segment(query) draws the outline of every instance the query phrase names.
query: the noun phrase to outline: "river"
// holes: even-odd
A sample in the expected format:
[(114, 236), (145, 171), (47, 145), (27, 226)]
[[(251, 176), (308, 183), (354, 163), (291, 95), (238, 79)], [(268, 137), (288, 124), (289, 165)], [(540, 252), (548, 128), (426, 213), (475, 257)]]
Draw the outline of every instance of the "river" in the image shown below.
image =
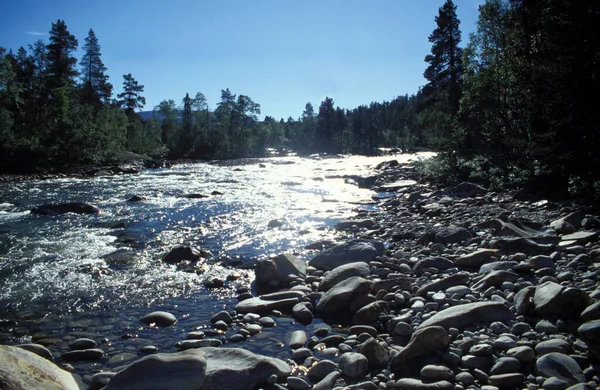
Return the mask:
[[(4, 183), (0, 190), (0, 343), (12, 344), (42, 340), (53, 351), (63, 351), (65, 340), (85, 336), (104, 341), (107, 356), (125, 352), (136, 355), (140, 345), (152, 345), (171, 351), (175, 341), (185, 339), (186, 332), (206, 327), (212, 315), (221, 310), (233, 310), (239, 288), (250, 288), (253, 277), (252, 266), (259, 258), (290, 251), (306, 261), (316, 252), (303, 249), (311, 242), (344, 238), (333, 227), (338, 221), (356, 214), (357, 210), (376, 210), (375, 192), (345, 182), (343, 175), (371, 175), (376, 164), (393, 158), (403, 162), (418, 157), (412, 154), (389, 157), (362, 157), (310, 158), (290, 157), (210, 163), (181, 164), (169, 169), (150, 169), (139, 174), (82, 178), (72, 177)], [(178, 245), (189, 245), (212, 253), (200, 273), (186, 272), (161, 261), (163, 255)], [(246, 342), (246, 348), (276, 356), (289, 356), (281, 351), (282, 339), (297, 326), (289, 318), (280, 318), (277, 329)], [(28, 211), (37, 205), (60, 202), (87, 202), (101, 209), (98, 215), (67, 214), (53, 217), (34, 215)], [(149, 329), (139, 322), (139, 316), (154, 310), (166, 310), (178, 316), (178, 324), (167, 329)], [(225, 287), (207, 290), (203, 281), (213, 278), (226, 279)], [(146, 197), (142, 202), (127, 202), (134, 195)], [(187, 198), (191, 194), (207, 194), (206, 198)], [(308, 329), (324, 326), (316, 320)], [(281, 226), (268, 227), (276, 219)], [(120, 256), (111, 256), (115, 251), (126, 252)]]

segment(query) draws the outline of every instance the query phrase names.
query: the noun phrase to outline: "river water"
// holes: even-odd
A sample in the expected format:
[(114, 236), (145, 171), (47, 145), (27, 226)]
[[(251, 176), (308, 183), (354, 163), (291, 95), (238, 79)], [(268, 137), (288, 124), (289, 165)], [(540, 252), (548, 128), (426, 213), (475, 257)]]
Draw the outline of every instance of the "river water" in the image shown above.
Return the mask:
[[(174, 342), (185, 338), (186, 332), (206, 327), (214, 312), (233, 309), (238, 288), (251, 286), (253, 275), (252, 266), (259, 258), (288, 251), (307, 261), (315, 252), (303, 249), (308, 244), (320, 240), (341, 238), (333, 227), (338, 221), (356, 214), (357, 210), (375, 210), (374, 192), (345, 182), (343, 174), (371, 175), (377, 163), (394, 158), (402, 162), (418, 157), (412, 154), (392, 157), (363, 157), (309, 158), (291, 157), (211, 163), (182, 164), (172, 168), (147, 170), (137, 175), (104, 176), (91, 178), (64, 178), (3, 184), (0, 190), (0, 321), (0, 343), (20, 343), (41, 340), (54, 351), (65, 350), (64, 340), (84, 336), (103, 341), (108, 356), (128, 351), (135, 356), (140, 345), (155, 345), (164, 350), (173, 350)], [(203, 272), (193, 274), (162, 263), (161, 257), (177, 245), (189, 245), (209, 252), (213, 255), (203, 263)], [(272, 355), (290, 356), (282, 347), (286, 334), (300, 325), (281, 317), (276, 331), (266, 332), (246, 343), (246, 348)], [(42, 204), (60, 202), (87, 202), (101, 209), (100, 215), (68, 214), (50, 217), (30, 214), (29, 209)], [(167, 310), (180, 319), (175, 326), (164, 329), (149, 329), (139, 322), (139, 316), (154, 310)], [(204, 281), (215, 277), (228, 280), (221, 289), (206, 289)], [(145, 196), (143, 202), (127, 202), (134, 195)], [(207, 198), (186, 198), (190, 194), (207, 194)], [(282, 226), (268, 227), (272, 220), (278, 220)], [(115, 251), (128, 251), (120, 257), (111, 256)], [(324, 326), (316, 320), (308, 329)]]

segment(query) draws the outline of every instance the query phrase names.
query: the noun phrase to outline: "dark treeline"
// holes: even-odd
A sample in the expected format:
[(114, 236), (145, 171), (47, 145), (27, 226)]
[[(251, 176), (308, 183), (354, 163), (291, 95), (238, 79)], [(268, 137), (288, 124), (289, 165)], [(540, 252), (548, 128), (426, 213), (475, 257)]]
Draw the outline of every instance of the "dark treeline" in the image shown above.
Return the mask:
[(426, 61), (430, 64), (425, 73), (428, 83), (423, 89), (426, 101), (422, 125), (435, 135), (440, 156), (422, 167), (433, 177), (443, 180), (471, 179), (483, 181), (496, 188), (509, 186), (561, 197), (576, 195), (591, 201), (600, 194), (600, 155), (597, 150), (600, 142), (599, 114), (597, 99), (600, 53), (599, 48), (600, 2), (593, 0), (488, 0), (480, 9), (477, 28), (464, 48), (460, 48), (460, 31), (455, 6), (448, 0), (440, 9), (436, 21), (438, 26), (431, 36), (432, 50)]
[(224, 89), (215, 108), (210, 110), (204, 95), (200, 92), (160, 102), (151, 118), (144, 120), (137, 113), (145, 106), (144, 87), (129, 74), (123, 76), (123, 92), (113, 97), (97, 38), (91, 29), (83, 46), (84, 56), (78, 61), (72, 56), (79, 43), (61, 19), (51, 26), (49, 42), (39, 42), (15, 52), (0, 48), (0, 170), (5, 170), (74, 167), (118, 161), (126, 151), (149, 155), (160, 154), (169, 158), (209, 159), (260, 156), (269, 148), (308, 154), (319, 152), (372, 154), (380, 147), (398, 147), (404, 150), (427, 146), (440, 151), (438, 158), (420, 166), (424, 172), (440, 180), (478, 180), (497, 188), (509, 186), (534, 188), (559, 195), (578, 194), (592, 199), (600, 193), (599, 112), (594, 96), (598, 89), (600, 5), (596, 0), (488, 0), (481, 6), (476, 30), (463, 47), (456, 7), (451, 0), (446, 0), (435, 17), (437, 27), (429, 37), (431, 52), (425, 59), (424, 73), (427, 83), (414, 95), (401, 95), (388, 102), (375, 102), (352, 109), (339, 108), (329, 96), (316, 107), (308, 102), (299, 118), (276, 119), (269, 116), (259, 122), (260, 105), (247, 96)]

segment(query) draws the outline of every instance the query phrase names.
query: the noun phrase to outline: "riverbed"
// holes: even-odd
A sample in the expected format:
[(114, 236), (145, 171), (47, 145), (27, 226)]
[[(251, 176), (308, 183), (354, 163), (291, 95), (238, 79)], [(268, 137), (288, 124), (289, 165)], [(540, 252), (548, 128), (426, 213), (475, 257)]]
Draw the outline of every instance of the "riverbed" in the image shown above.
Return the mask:
[[(5, 183), (0, 190), (0, 315), (0, 343), (41, 342), (58, 352), (66, 348), (66, 340), (86, 336), (104, 342), (108, 358), (126, 353), (137, 356), (140, 345), (153, 345), (165, 351), (172, 351), (175, 343), (193, 330), (206, 328), (212, 315), (221, 310), (232, 310), (239, 291), (252, 288), (253, 266), (258, 259), (285, 252), (294, 254), (305, 261), (317, 252), (305, 249), (308, 244), (323, 240), (341, 240), (346, 238), (333, 228), (336, 223), (361, 211), (377, 212), (377, 192), (359, 187), (345, 179), (345, 175), (372, 176), (374, 165), (393, 158), (405, 163), (420, 156), (403, 154), (391, 157), (342, 156), (323, 158), (286, 157), (257, 160), (181, 164), (171, 168), (147, 170), (135, 175), (102, 176), (89, 178), (73, 177)], [(300, 326), (288, 318), (279, 318), (276, 327), (247, 342), (245, 348), (274, 356), (288, 354), (280, 348), (286, 336)], [(200, 270), (190, 272), (162, 262), (162, 258), (170, 249), (183, 244), (209, 253)], [(44, 203), (86, 202), (102, 210), (98, 215), (39, 216), (29, 213), (32, 208)], [(138, 321), (142, 315), (155, 310), (166, 310), (176, 315), (179, 320), (175, 326), (165, 329), (150, 329)], [(225, 280), (225, 286), (214, 289), (205, 287), (205, 281), (213, 279)], [(321, 321), (314, 321), (307, 330), (324, 326)], [(135, 195), (144, 198), (138, 202), (127, 201)], [(125, 360), (120, 358), (109, 364), (122, 364)]]

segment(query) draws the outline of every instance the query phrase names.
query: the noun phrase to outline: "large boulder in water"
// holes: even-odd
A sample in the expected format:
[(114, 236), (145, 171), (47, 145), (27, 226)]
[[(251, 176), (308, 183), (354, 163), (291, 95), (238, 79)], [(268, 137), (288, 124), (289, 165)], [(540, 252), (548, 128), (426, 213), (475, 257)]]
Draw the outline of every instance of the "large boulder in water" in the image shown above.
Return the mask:
[(169, 264), (176, 264), (184, 260), (195, 262), (199, 261), (201, 257), (201, 253), (195, 249), (190, 247), (184, 246), (173, 248), (173, 249), (162, 258), (163, 262)]
[(257, 262), (255, 271), (257, 288), (261, 290), (271, 289), (288, 286), (293, 279), (304, 279), (306, 276), (306, 263), (300, 260), (296, 257), (290, 254), (281, 254), (277, 256), (269, 259), (262, 259)]
[(80, 388), (74, 376), (70, 373), (63, 370), (48, 360), (30, 351), (17, 347), (0, 345), (0, 388), (19, 390), (42, 389), (80, 390)]
[(101, 210), (92, 205), (80, 202), (69, 202), (71, 203), (47, 204), (41, 205), (34, 208), (31, 211), (32, 214), (43, 215), (48, 215), (52, 216), (57, 215), (68, 213), (85, 214), (99, 214)]
[(375, 240), (353, 240), (351, 241), (339, 244), (327, 249), (316, 255), (309, 261), (309, 265), (322, 270), (332, 270), (342, 265), (355, 262), (368, 262), (379, 256), (383, 255), (384, 251), (384, 246), (382, 242)]

